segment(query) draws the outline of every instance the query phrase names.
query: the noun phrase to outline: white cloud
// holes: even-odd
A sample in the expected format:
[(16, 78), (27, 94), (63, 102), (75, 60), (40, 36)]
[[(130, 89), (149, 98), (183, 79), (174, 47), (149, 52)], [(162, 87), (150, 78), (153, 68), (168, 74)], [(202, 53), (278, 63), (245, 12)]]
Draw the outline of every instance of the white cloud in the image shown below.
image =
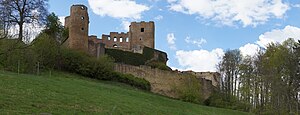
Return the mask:
[(161, 15), (159, 15), (154, 18), (154, 19), (158, 21), (163, 19), (163, 16)]
[(140, 19), (143, 12), (148, 10), (151, 9), (147, 6), (146, 5), (138, 4), (135, 1), (131, 0), (88, 0), (90, 6), (93, 12), (98, 15), (105, 16), (109, 16), (115, 18), (120, 18), (125, 19), (123, 18), (136, 19)]
[(169, 9), (173, 11), (180, 12), (191, 15), (195, 14), (204, 19), (211, 19), (219, 23), (226, 25), (234, 25), (234, 23), (241, 23), (244, 27), (249, 26), (255, 26), (258, 24), (263, 24), (271, 18), (282, 18), (287, 10), (289, 9), (289, 5), (281, 1), (283, 0), (168, 0), (169, 4), (170, 4)]
[(288, 25), (283, 29), (275, 29), (269, 32), (265, 32), (265, 33), (260, 35), (259, 38), (259, 39), (256, 43), (262, 47), (266, 48), (266, 47), (268, 44), (273, 42), (274, 43), (281, 43), (287, 39), (290, 38), (294, 38), (295, 40), (299, 40), (300, 38), (300, 28)]
[(123, 20), (121, 24), (123, 29), (123, 30), (128, 31), (129, 31), (129, 27), (131, 23), (129, 21), (125, 20)]
[(221, 59), (224, 54), (224, 52), (222, 49), (218, 48), (211, 51), (203, 50), (198, 50), (188, 51), (180, 50), (176, 52), (176, 58), (178, 62), (182, 69), (183, 70), (191, 70), (199, 72), (202, 71), (216, 71), (216, 66)]
[(198, 45), (196, 46), (201, 47), (202, 43), (203, 44), (208, 42), (206, 40), (202, 38), (199, 40), (200, 39), (195, 40), (191, 40), (189, 36), (185, 38), (185, 42), (188, 43)]
[(177, 49), (175, 43), (176, 37), (175, 39), (174, 33), (171, 33), (167, 34), (167, 41), (170, 49), (175, 50)]
[(57, 18), (59, 18), (59, 20), (64, 27), (65, 21), (65, 16), (61, 16)]
[(248, 56), (246, 55), (250, 56), (254, 56), (256, 53), (257, 55), (257, 53), (259, 50), (260, 49), (258, 45), (254, 44), (251, 44), (249, 43), (239, 48), (239, 50), (240, 50), (242, 55), (244, 56)]

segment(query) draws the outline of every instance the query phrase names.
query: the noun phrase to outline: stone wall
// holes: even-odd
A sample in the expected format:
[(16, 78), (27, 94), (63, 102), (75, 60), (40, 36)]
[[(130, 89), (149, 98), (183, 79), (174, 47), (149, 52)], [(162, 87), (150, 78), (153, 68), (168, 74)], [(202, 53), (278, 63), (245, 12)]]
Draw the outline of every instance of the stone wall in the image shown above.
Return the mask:
[[(171, 71), (167, 71), (156, 69), (146, 66), (134, 66), (122, 64), (115, 64), (115, 71), (123, 73), (131, 74), (137, 77), (146, 79), (146, 80), (150, 82), (151, 86), (151, 92), (174, 98), (179, 98), (179, 94), (175, 91), (175, 87), (177, 86), (181, 86), (183, 82), (183, 81), (188, 80), (191, 76), (191, 74), (181, 72)], [(202, 89), (200, 89), (204, 98), (205, 99), (206, 99), (210, 96), (212, 92), (215, 87), (213, 86), (211, 81), (203, 78), (196, 78), (198, 79)]]
[(97, 36), (91, 35), (93, 36), (89, 36), (88, 43), (88, 53), (93, 56), (98, 57), (105, 54), (105, 44), (101, 43), (101, 39), (98, 39)]
[(195, 77), (204, 78), (208, 80), (212, 81), (212, 85), (216, 87), (219, 87), (220, 86), (220, 82), (221, 78), (220, 79), (220, 74), (216, 72), (197, 72), (189, 71), (185, 71), (185, 73), (187, 73), (197, 76)]
[(130, 50), (130, 43), (129, 39), (130, 41), (128, 34), (126, 33), (120, 32), (122, 33), (114, 32), (110, 32), (110, 34), (108, 35), (103, 34), (102, 37), (102, 41), (100, 41), (106, 45), (105, 47), (108, 48), (115, 48), (127, 50)]

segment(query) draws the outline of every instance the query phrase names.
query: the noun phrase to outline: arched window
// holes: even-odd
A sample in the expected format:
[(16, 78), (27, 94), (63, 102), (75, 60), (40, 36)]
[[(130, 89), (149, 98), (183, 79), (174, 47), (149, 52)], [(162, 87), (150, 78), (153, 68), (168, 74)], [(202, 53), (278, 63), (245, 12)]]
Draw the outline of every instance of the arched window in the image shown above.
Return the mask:
[(115, 36), (114, 38), (114, 42), (117, 42), (117, 38)]
[(115, 44), (112, 46), (115, 47), (115, 48), (119, 46)]
[(110, 41), (111, 39), (109, 35), (107, 39)]
[(84, 16), (81, 16), (81, 20), (84, 20)]

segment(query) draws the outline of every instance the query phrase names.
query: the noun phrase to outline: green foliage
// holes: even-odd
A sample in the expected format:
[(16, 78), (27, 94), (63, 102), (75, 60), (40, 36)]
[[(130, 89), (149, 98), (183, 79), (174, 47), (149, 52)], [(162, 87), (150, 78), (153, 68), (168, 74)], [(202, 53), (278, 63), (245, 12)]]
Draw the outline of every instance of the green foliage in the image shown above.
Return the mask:
[(112, 77), (113, 81), (116, 81), (128, 84), (134, 87), (140, 88), (141, 89), (150, 91), (151, 90), (151, 86), (149, 81), (148, 81), (143, 78), (138, 78), (130, 74), (124, 74), (115, 72), (113, 78)]
[(179, 98), (184, 101), (196, 103), (201, 103), (203, 102), (203, 98), (201, 90), (201, 85), (199, 81), (196, 77), (192, 76), (189, 76), (189, 78), (183, 80), (183, 81), (179, 86), (175, 86), (175, 90), (178, 95), (179, 93)]
[(150, 48), (146, 47), (144, 47), (143, 51), (143, 55), (146, 60), (149, 60), (153, 58), (154, 57), (154, 53), (155, 49)]
[[(145, 47), (144, 46), (143, 53), (143, 54), (136, 53), (130, 52), (114, 49), (106, 49), (106, 54), (114, 58), (117, 63), (123, 63), (136, 66), (145, 65), (151, 66), (152, 68), (156, 68), (164, 70), (172, 70), (165, 64), (166, 62), (164, 61), (166, 61), (163, 54), (167, 55), (165, 53), (151, 48)], [(158, 59), (153, 59), (154, 57), (155, 52), (159, 52), (158, 55)]]
[(88, 55), (84, 53), (66, 49), (63, 51), (62, 58), (62, 69), (70, 72), (74, 72), (81, 75), (92, 78), (102, 80), (115, 81), (125, 83), (138, 88), (146, 90), (150, 90), (150, 83), (144, 79), (138, 78), (133, 76), (133, 75), (117, 73), (113, 71), (114, 61), (114, 60), (107, 56), (102, 56), (99, 58), (91, 57)]
[(33, 42), (32, 48), (36, 54), (38, 59), (38, 61), (40, 64), (41, 69), (46, 69), (46, 70), (50, 69), (59, 68), (60, 52), (60, 46), (58, 42), (54, 39), (49, 36), (48, 34), (44, 33), (43, 33), (39, 35)]
[(210, 99), (205, 100), (204, 103), (205, 105), (217, 107), (222, 108), (231, 109), (236, 110), (249, 112), (250, 110), (248, 109), (252, 106), (250, 104), (245, 102), (239, 101), (236, 97), (232, 96), (231, 95), (228, 99), (228, 97), (224, 96), (226, 94), (218, 92), (214, 92), (209, 98)]
[(106, 49), (105, 51), (107, 55), (108, 55), (114, 58), (115, 60), (115, 62), (119, 63), (123, 63), (131, 65), (139, 66), (140, 65), (144, 65), (147, 60), (142, 54), (141, 54), (130, 52), (114, 49)]
[(61, 23), (57, 15), (54, 15), (56, 14), (52, 12), (52, 13), (47, 16), (47, 18), (46, 29), (42, 31), (44, 32), (42, 33), (46, 33), (47, 34), (60, 43), (63, 43), (64, 42), (67, 37), (68, 39), (68, 29), (64, 28), (64, 27)]
[(157, 68), (161, 70), (164, 70), (171, 71), (173, 70), (164, 63), (162, 62), (152, 61), (150, 62), (145, 65), (150, 66), (153, 68)]
[(300, 68), (299, 67), (300, 47), (299, 43), (296, 43), (293, 39), (289, 38), (281, 44), (277, 43), (272, 43), (267, 46), (267, 48), (259, 52), (256, 56), (250, 57), (249, 56), (240, 58), (239, 52), (235, 50), (231, 50), (225, 53), (225, 55), (219, 66), (219, 69), (222, 76), (221, 90), (222, 94), (215, 94), (207, 103), (213, 106), (225, 107), (235, 109), (247, 111), (251, 111), (257, 114), (292, 114), (297, 113), (299, 109), (298, 92), (300, 92), (299, 87), (300, 80), (299, 73)]
[(5, 70), (17, 72), (22, 73), (34, 73), (36, 70), (37, 62), (37, 58), (35, 54), (30, 47), (29, 49), (26, 44), (17, 40), (9, 39), (2, 39), (4, 40), (0, 40), (0, 68), (4, 69)]
[(168, 60), (165, 60), (164, 56), (167, 55), (166, 53), (158, 50), (147, 47), (144, 47), (143, 52), (143, 56), (148, 60), (152, 60), (150, 59), (154, 58), (155, 51), (158, 55), (158, 59), (155, 60), (155, 61), (163, 63), (164, 63)]

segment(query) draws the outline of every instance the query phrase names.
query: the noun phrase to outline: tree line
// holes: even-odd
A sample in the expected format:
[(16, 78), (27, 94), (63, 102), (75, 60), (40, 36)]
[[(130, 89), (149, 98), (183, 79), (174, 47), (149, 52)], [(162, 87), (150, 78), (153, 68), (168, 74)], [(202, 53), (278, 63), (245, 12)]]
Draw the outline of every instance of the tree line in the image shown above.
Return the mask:
[(221, 61), (217, 66), (217, 68), (221, 75), (220, 92), (219, 96), (223, 94), (221, 102), (230, 102), (230, 106), (235, 106), (245, 111), (249, 111), (254, 112), (258, 114), (299, 114), (299, 103), (300, 81), (300, 73), (299, 69), (300, 61), (300, 41), (296, 42), (293, 38), (289, 38), (281, 44), (277, 43), (272, 43), (268, 45), (265, 49), (261, 48), (255, 56), (242, 56), (240, 50), (230, 50), (226, 51)]

